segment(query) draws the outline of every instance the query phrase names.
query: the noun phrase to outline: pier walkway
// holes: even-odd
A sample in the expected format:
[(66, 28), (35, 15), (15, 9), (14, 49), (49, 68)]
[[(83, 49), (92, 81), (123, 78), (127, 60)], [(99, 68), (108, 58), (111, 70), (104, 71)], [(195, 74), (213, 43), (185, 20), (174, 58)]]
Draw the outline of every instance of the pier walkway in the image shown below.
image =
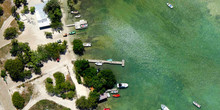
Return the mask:
[(66, 27), (71, 27), (76, 25), (74, 24), (70, 24), (66, 25)]
[[(104, 64), (109, 64), (122, 65), (123, 68), (125, 65), (125, 60), (119, 61), (113, 61), (99, 60), (92, 60), (88, 59), (90, 60), (86, 59), (90, 62), (88, 63), (95, 63), (100, 62)], [(73, 63), (74, 62), (78, 59), (72, 59)]]

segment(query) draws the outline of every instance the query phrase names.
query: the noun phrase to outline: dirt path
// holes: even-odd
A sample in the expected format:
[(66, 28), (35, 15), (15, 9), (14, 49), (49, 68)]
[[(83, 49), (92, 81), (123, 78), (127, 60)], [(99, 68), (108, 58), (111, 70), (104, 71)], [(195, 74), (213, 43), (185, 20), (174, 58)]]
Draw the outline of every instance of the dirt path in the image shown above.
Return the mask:
[(15, 17), (11, 16), (6, 20), (5, 20), (0, 30), (0, 48), (8, 44), (9, 42), (10, 44), (10, 40), (5, 40), (3, 35), (5, 30), (6, 29), (10, 26), (11, 22), (15, 19), (13, 18)]
[(1, 106), (2, 106), (2, 109), (1, 108), (1, 107), (0, 108), (0, 110), (4, 109), (2, 110), (16, 110), (12, 103), (11, 98), (11, 96), (9, 94), (7, 85), (3, 79), (1, 77), (0, 79), (0, 106)]

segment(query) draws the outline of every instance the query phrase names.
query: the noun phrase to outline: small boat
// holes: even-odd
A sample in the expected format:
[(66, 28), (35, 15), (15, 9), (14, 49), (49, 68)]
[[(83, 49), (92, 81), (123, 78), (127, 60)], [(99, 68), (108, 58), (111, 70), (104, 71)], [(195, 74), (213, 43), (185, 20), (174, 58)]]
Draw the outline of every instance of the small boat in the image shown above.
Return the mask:
[(117, 86), (117, 88), (121, 89), (122, 88), (127, 88), (128, 86), (128, 84), (126, 83), (118, 83)]
[(80, 15), (76, 15), (75, 18), (80, 18), (82, 16)]
[(174, 6), (169, 3), (167, 3), (167, 6), (172, 9), (173, 7)]
[(87, 28), (88, 26), (88, 24), (81, 24), (81, 26), (80, 24), (81, 28)]
[(96, 62), (95, 65), (100, 66), (104, 64), (101, 62)]
[(93, 45), (90, 43), (83, 43), (83, 46), (86, 47), (91, 47)]
[(194, 105), (199, 108), (201, 108), (201, 104), (200, 106), (197, 102), (193, 101), (193, 105)]
[(163, 104), (161, 104), (161, 109), (164, 110), (169, 110), (169, 108)]
[(111, 92), (109, 93), (115, 94), (119, 93), (117, 92), (119, 91), (115, 88), (116, 89), (111, 89)]
[(111, 96), (118, 98), (119, 96), (120, 98), (120, 94), (115, 94)]
[(108, 59), (105, 61), (114, 61), (112, 59)]
[(71, 14), (78, 14), (80, 12), (76, 11), (71, 11)]

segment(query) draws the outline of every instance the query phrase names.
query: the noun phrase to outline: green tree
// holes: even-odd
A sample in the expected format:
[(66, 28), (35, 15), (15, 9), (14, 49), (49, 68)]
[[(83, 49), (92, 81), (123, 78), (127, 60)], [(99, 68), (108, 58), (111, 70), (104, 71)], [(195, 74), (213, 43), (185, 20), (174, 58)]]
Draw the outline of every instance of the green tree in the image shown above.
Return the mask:
[(67, 92), (66, 97), (69, 99), (73, 99), (74, 95), (75, 97), (75, 92), (73, 91), (69, 91), (71, 92)]
[(20, 21), (17, 21), (17, 23), (19, 27), (20, 30), (23, 31), (25, 27), (24, 22)]
[(15, 39), (13, 38), (17, 37), (18, 33), (17, 29), (14, 27), (10, 27), (6, 29), (4, 33), (4, 38), (7, 39)]
[(16, 14), (17, 7), (16, 6), (12, 6), (11, 11), (11, 12), (14, 17)]
[(7, 75), (5, 70), (1, 70), (1, 77), (4, 78), (6, 77), (4, 76), (8, 76)]
[(98, 77), (101, 79), (105, 80), (106, 83), (103, 83), (106, 89), (113, 88), (116, 83), (116, 79), (115, 76), (111, 70), (102, 70), (99, 74), (98, 72)]
[(47, 2), (46, 6), (44, 7), (44, 11), (47, 13), (49, 18), (50, 18), (51, 22), (51, 27), (56, 30), (61, 30), (63, 25), (62, 24), (61, 20), (62, 16), (62, 11), (61, 13), (60, 5), (58, 1), (59, 0), (49, 0), (51, 1)]
[(23, 97), (18, 93), (20, 92), (14, 92), (12, 96), (12, 101), (14, 106), (18, 109), (22, 109), (24, 106), (25, 101)]
[(95, 109), (97, 107), (99, 99), (100, 94), (99, 93), (94, 91), (95, 92), (90, 92), (89, 95), (88, 100), (88, 104), (89, 108), (91, 108)]
[(3, 3), (4, 1), (5, 0), (0, 0), (0, 3)]
[(83, 75), (83, 71), (90, 67), (88, 60), (82, 59), (84, 60), (79, 60), (75, 61), (74, 65), (75, 67), (76, 72), (79, 73), (82, 77)]
[(5, 63), (4, 67), (7, 72), (8, 70), (8, 73), (12, 79), (12, 80), (16, 81), (20, 80), (24, 80), (24, 76), (25, 77), (23, 73), (24, 68), (24, 64), (21, 62), (23, 61), (21, 61), (17, 58), (13, 60), (12, 59), (8, 59)]
[(79, 55), (83, 55), (84, 49), (83, 42), (82, 41), (78, 39), (74, 39), (73, 44), (73, 49), (74, 53)]
[(48, 77), (46, 80), (46, 84), (47, 83), (53, 84), (53, 80), (52, 79)]
[(76, 103), (77, 108), (82, 109), (89, 109), (88, 102), (88, 100), (84, 97), (86, 96), (84, 96), (80, 97), (79, 99), (77, 99), (75, 103)]
[(0, 5), (0, 15), (1, 17), (4, 13), (3, 9)]
[(33, 14), (35, 13), (35, 7), (30, 7), (30, 11), (32, 15)]
[(21, 5), (21, 0), (13, 0), (16, 7), (20, 7)]

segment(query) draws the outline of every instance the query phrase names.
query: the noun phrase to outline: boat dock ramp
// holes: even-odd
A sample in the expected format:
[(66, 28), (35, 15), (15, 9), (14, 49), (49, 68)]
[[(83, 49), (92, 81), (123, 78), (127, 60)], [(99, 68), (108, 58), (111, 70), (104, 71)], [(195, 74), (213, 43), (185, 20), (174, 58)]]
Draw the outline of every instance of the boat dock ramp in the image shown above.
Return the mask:
[[(109, 64), (122, 65), (123, 68), (125, 65), (125, 60), (119, 61), (113, 61), (99, 60), (89, 60), (91, 59), (87, 60), (91, 63), (95, 63), (99, 62), (105, 64)], [(74, 62), (78, 59), (74, 59), (72, 61)]]

